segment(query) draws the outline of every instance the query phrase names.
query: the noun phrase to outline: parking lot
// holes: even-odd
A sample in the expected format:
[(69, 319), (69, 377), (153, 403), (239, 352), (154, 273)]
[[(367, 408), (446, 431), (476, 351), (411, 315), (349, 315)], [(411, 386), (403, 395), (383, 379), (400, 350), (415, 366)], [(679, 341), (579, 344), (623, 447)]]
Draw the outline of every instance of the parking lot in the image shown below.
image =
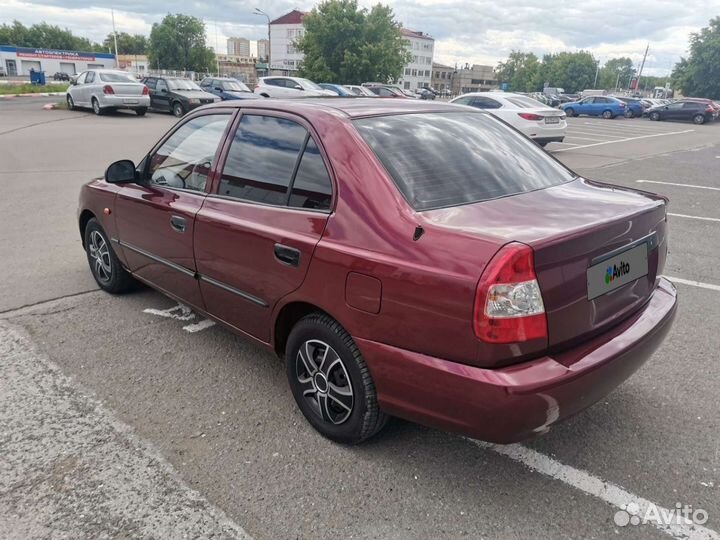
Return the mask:
[[(0, 175), (2, 182), (0, 264), (0, 514), (0, 537), (15, 538), (200, 538), (434, 538), (560, 539), (651, 538), (720, 539), (720, 518), (720, 286), (720, 121), (709, 125), (629, 119), (570, 118), (565, 143), (551, 143), (546, 150), (583, 176), (669, 196), (670, 248), (665, 274), (676, 283), (680, 296), (678, 317), (665, 343), (639, 372), (599, 403), (540, 438), (518, 445), (495, 446), (398, 420), (365, 445), (345, 448), (320, 437), (305, 421), (290, 394), (282, 361), (214, 324), (177, 307), (176, 303), (147, 288), (119, 298), (99, 292), (88, 270), (75, 220), (79, 186), (118, 158), (138, 159), (176, 121), (171, 115), (118, 113), (100, 117), (81, 111), (41, 110), (52, 98), (0, 100)], [(670, 510), (687, 504), (708, 514), (705, 525), (624, 525), (618, 514), (630, 503)]]

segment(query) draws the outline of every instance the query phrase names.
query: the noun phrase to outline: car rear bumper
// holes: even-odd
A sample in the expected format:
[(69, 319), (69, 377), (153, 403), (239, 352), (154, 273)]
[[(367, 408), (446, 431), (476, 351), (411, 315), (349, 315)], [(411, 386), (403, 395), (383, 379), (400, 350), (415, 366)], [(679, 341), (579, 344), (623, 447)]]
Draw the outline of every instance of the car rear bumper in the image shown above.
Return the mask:
[(526, 126), (522, 126), (518, 128), (527, 136), (540, 143), (543, 140), (558, 142), (563, 140), (566, 134), (567, 124), (566, 120), (562, 120), (557, 124), (543, 124), (533, 122)]
[(641, 311), (611, 330), (572, 349), (501, 369), (485, 369), (436, 358), (363, 339), (355, 338), (374, 379), (380, 407), (388, 413), (416, 422), (498, 443), (511, 443), (545, 433), (555, 424), (581, 411), (601, 399), (629, 377), (647, 360), (662, 341), (672, 325), (677, 301), (675, 288), (668, 280), (661, 278), (659, 285), (648, 302)]
[(146, 108), (150, 106), (150, 95), (125, 96), (121, 95), (111, 95), (101, 94), (98, 98), (101, 108), (124, 108), (129, 109)]

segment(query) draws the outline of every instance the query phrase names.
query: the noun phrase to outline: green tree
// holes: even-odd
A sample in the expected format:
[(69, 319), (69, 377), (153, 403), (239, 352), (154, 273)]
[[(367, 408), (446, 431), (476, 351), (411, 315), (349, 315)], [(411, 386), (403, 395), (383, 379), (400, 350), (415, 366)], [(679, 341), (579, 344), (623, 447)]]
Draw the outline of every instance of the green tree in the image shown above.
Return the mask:
[[(143, 35), (138, 34), (132, 35), (125, 32), (121, 32), (117, 34), (118, 54), (146, 54), (148, 43), (147, 38)], [(104, 48), (114, 52), (114, 38), (113, 33), (108, 34), (103, 43)]]
[(194, 17), (181, 14), (167, 14), (160, 23), (154, 23), (150, 35), (148, 53), (150, 64), (154, 67), (159, 65), (161, 68), (194, 71), (209, 71), (213, 68), (215, 61), (214, 51), (206, 46), (205, 39), (205, 27), (203, 21)]
[(609, 59), (600, 70), (598, 80), (597, 87), (610, 90), (619, 86), (621, 88), (627, 88), (634, 73), (633, 62), (631, 58), (625, 57)]
[(102, 50), (101, 46), (85, 38), (76, 36), (68, 29), (64, 29), (55, 25), (50, 25), (44, 22), (27, 27), (17, 20), (10, 25), (4, 24), (0, 26), (0, 43), (24, 47), (89, 51), (97, 51)]
[(546, 82), (552, 87), (562, 87), (566, 92), (573, 93), (593, 87), (597, 67), (597, 63), (592, 54), (586, 51), (577, 52), (563, 52), (556, 54), (544, 55), (539, 77), (542, 82), (540, 86), (544, 86)]
[(404, 66), (410, 61), (411, 55), (406, 49), (406, 43), (401, 34), (399, 26), (390, 7), (378, 4), (369, 9), (359, 9), (357, 0), (324, 0), (303, 18), (305, 34), (295, 45), (304, 53), (304, 59), (299, 69), (300, 76), (320, 81), (330, 81), (348, 84), (359, 84), (370, 80), (384, 82), (400, 79)]
[(720, 99), (720, 17), (715, 17), (710, 22), (708, 27), (703, 28), (700, 32), (691, 34), (690, 39), (690, 54), (687, 59), (683, 58), (675, 67), (672, 74), (673, 87), (680, 89), (684, 95), (714, 99)]
[(525, 53), (518, 51), (512, 51), (506, 61), (500, 63), (496, 69), (498, 79), (500, 83), (507, 83), (509, 91), (528, 92), (539, 90), (538, 85), (538, 77), (540, 70), (540, 63), (536, 55), (532, 53)]

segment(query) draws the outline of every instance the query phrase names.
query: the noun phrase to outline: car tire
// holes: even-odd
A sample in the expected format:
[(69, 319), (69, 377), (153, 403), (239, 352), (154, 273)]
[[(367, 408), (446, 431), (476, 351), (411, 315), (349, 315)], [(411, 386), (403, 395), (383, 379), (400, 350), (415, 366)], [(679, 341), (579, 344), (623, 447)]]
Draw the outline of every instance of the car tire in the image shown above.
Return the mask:
[(613, 119), (614, 117), (613, 113), (609, 110), (605, 110), (604, 112), (603, 110), (602, 117), (605, 119)]
[(571, 117), (575, 116), (575, 112), (573, 108), (568, 108), (564, 110), (564, 111), (567, 117)]
[(704, 115), (700, 114), (698, 114), (693, 117), (693, 122), (698, 125), (700, 125), (704, 124), (706, 120)]
[(73, 99), (71, 95), (69, 93), (66, 97), (67, 106), (68, 110), (72, 111), (75, 110), (75, 107)]
[(301, 319), (292, 329), (287, 341), (285, 358), (289, 384), (297, 404), (305, 418), (320, 434), (334, 441), (347, 444), (357, 444), (369, 439), (383, 428), (389, 418), (379, 409), (374, 382), (362, 355), (351, 337), (339, 323), (326, 314), (313, 313)]
[(121, 294), (131, 289), (135, 285), (135, 280), (129, 272), (125, 270), (117, 257), (105, 232), (96, 218), (91, 218), (86, 225), (84, 235), (84, 243), (87, 257), (93, 277), (101, 289), (112, 294)]
[(178, 118), (181, 118), (185, 113), (184, 109), (181, 103), (176, 101), (173, 105), (172, 110), (173, 114)]
[(624, 116), (627, 118), (634, 118), (635, 116), (635, 115), (634, 111), (630, 110), (628, 110), (625, 114)]
[(650, 120), (655, 121), (659, 121), (660, 119), (660, 114), (657, 112), (651, 112), (649, 115)]
[(144, 116), (147, 112), (147, 107), (143, 107), (141, 108), (135, 109), (135, 112), (137, 116)]
[(92, 108), (94, 113), (99, 116), (103, 114), (104, 112), (102, 108), (100, 107), (98, 99), (93, 97), (92, 100)]

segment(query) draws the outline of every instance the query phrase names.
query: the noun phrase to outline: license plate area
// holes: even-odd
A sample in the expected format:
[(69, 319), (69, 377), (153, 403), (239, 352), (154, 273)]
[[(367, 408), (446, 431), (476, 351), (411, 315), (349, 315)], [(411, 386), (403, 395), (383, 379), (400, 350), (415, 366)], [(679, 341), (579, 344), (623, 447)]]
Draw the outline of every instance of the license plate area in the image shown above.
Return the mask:
[(560, 122), (560, 118), (556, 116), (552, 116), (548, 117), (545, 117), (545, 123), (548, 124), (559, 124)]
[(648, 242), (643, 242), (639, 244), (596, 264), (589, 267), (586, 273), (587, 281), (588, 301), (617, 289), (638, 279), (648, 274)]

